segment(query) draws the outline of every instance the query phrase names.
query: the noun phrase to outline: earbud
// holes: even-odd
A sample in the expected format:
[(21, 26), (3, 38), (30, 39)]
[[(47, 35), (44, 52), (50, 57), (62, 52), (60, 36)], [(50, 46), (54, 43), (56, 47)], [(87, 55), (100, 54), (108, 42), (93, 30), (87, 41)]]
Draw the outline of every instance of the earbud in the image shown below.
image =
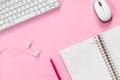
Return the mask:
[(32, 47), (33, 41), (29, 41), (27, 45), (27, 49), (30, 49)]
[(33, 54), (34, 57), (38, 57), (40, 55), (40, 51), (39, 53), (38, 51)]

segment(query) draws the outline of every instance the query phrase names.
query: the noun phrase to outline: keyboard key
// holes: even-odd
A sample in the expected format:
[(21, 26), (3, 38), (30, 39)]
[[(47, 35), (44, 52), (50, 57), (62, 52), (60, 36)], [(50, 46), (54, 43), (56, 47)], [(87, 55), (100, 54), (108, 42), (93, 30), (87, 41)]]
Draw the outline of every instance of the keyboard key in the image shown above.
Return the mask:
[(40, 10), (37, 10), (35, 11), (38, 16), (40, 14)]
[(23, 10), (21, 13), (21, 16), (25, 15), (25, 12)]
[(3, 29), (5, 29), (10, 26), (9, 22), (8, 21), (5, 25), (7, 26)]
[(19, 8), (17, 8), (17, 12), (20, 12), (22, 10)]
[(5, 13), (5, 9), (2, 9), (1, 12), (3, 15)]
[(8, 13), (5, 13), (4, 16), (5, 18), (9, 16)]
[(0, 16), (1, 20), (5, 18), (4, 15), (2, 15)]
[(6, 7), (5, 10), (5, 12), (8, 12), (9, 10), (9, 8), (12, 10), (13, 8), (12, 9), (10, 8), (12, 7)]
[(21, 16), (20, 13), (17, 13), (16, 16), (19, 17)]
[(29, 8), (29, 4), (26, 4), (25, 7), (26, 9)]
[(30, 7), (34, 6), (34, 4), (35, 3), (31, 2), (29, 4)]
[(20, 7), (21, 11), (25, 10), (25, 8), (26, 7), (22, 6)]
[(26, 14), (30, 13), (29, 12), (28, 8), (26, 11)]
[(27, 19), (29, 19), (35, 16), (36, 15), (33, 11), (32, 13), (26, 15), (16, 19), (16, 20), (13, 21), (16, 23), (16, 24), (26, 20)]
[(33, 12), (35, 10), (32, 8), (33, 7), (29, 8), (29, 12)]
[(12, 21), (10, 21), (10, 25), (13, 26), (14, 24), (14, 22)]
[(49, 8), (51, 7), (47, 6), (45, 7), (46, 11), (49, 11), (51, 9)]
[(39, 3), (42, 3), (42, 0), (38, 0)]
[(11, 3), (7, 2), (5, 3), (5, 7), (10, 6), (10, 4)]
[(3, 20), (0, 20), (0, 25), (4, 23)]
[(12, 13), (15, 14), (18, 12), (16, 10), (12, 10)]
[(42, 4), (43, 8), (44, 7), (47, 5), (44, 1)]
[(0, 32), (2, 30), (2, 26), (0, 24)]
[(32, 1), (30, 0), (25, 1), (28, 3)]
[(34, 10), (37, 10), (39, 8), (36, 6), (34, 6)]
[(6, 25), (4, 23), (2, 26), (2, 30), (6, 29)]
[(15, 3), (13, 2), (15, 1), (11, 0), (9, 1), (10, 5), (13, 5)]
[(46, 1), (47, 5), (57, 2), (57, 0), (48, 0)]
[(22, 6), (22, 3), (20, 2), (18, 2), (18, 6)]
[(39, 2), (36, 0), (34, 0), (34, 5), (37, 5)]
[(10, 11), (8, 13), (10, 17), (12, 15), (12, 11)]
[(19, 6), (16, 4), (14, 4), (14, 8), (17, 8)]
[(3, 20), (5, 23), (8, 22), (8, 18), (4, 18), (6, 19)]
[(6, 7), (5, 4), (1, 4), (1, 7), (4, 8)]
[(25, 0), (23, 0), (22, 3), (24, 5), (28, 2)]
[(43, 13), (45, 12), (45, 8), (41, 8), (40, 10), (42, 14)]
[(54, 9), (55, 7), (56, 6), (52, 6), (51, 9)]
[(40, 4), (39, 3), (38, 8), (42, 8), (42, 5)]
[(17, 18), (15, 14), (11, 16), (13, 17), (11, 18), (16, 19)]
[(56, 2), (55, 5), (57, 7), (59, 7), (59, 2)]

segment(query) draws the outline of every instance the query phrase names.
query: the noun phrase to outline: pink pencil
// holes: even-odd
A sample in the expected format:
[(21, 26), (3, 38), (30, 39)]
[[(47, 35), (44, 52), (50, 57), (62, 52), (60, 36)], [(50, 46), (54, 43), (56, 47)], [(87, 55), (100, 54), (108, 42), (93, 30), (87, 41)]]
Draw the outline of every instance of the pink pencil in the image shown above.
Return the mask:
[(50, 61), (55, 72), (58, 78), (58, 80), (61, 80), (61, 78), (55, 65), (52, 59), (50, 59)]

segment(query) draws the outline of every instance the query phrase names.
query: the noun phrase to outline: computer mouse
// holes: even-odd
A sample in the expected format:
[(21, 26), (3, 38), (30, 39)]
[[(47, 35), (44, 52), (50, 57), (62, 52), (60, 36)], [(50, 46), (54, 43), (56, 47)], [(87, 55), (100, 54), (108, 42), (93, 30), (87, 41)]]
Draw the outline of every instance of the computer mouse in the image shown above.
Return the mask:
[(105, 22), (107, 22), (111, 20), (112, 18), (112, 12), (109, 5), (108, 4), (106, 0), (96, 0), (94, 3), (94, 10), (97, 16), (100, 20), (100, 21)]

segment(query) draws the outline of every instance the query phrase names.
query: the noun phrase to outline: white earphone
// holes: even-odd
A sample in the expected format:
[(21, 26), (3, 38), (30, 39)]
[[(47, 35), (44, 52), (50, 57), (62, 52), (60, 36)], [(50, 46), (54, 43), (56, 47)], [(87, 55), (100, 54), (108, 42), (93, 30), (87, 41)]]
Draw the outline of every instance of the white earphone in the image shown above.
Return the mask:
[(20, 51), (16, 49), (12, 48), (5, 48), (0, 51), (0, 55), (1, 54), (6, 51), (10, 50), (15, 51), (18, 53), (22, 53), (21, 52), (23, 53), (27, 50), (31, 50), (33, 54), (32, 55), (30, 54), (26, 54), (28, 55), (36, 57), (39, 57), (40, 56), (40, 52), (38, 51), (34, 52), (31, 48), (33, 44), (33, 41), (30, 41), (27, 43), (27, 47), (24, 49)]

